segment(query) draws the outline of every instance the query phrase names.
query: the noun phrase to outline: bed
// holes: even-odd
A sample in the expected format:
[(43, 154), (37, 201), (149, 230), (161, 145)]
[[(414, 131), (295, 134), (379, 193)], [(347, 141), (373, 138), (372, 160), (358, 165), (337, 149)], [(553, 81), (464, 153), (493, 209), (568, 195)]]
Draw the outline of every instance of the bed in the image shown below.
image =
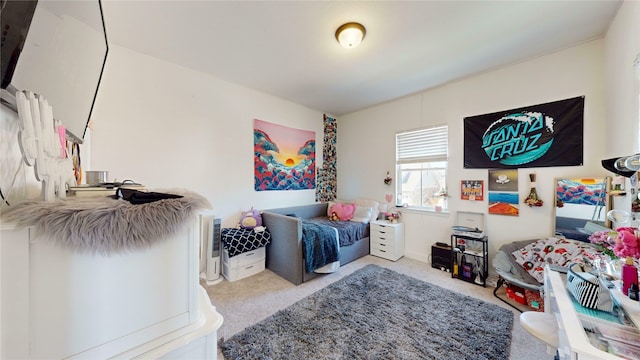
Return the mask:
[(348, 239), (344, 236), (338, 236), (339, 244), (339, 267), (369, 254), (369, 221), (377, 217), (378, 211), (377, 202), (361, 201), (356, 204), (360, 207), (371, 209), (367, 221), (329, 221), (328, 210), (331, 203), (316, 203), (309, 205), (263, 210), (262, 215), (263, 224), (271, 233), (271, 241), (266, 250), (266, 267), (280, 276), (296, 285), (301, 284), (322, 274), (317, 270), (308, 272), (303, 235), (305, 223), (311, 222), (334, 227), (343, 235), (346, 227), (351, 231), (356, 228), (359, 235), (355, 238)]

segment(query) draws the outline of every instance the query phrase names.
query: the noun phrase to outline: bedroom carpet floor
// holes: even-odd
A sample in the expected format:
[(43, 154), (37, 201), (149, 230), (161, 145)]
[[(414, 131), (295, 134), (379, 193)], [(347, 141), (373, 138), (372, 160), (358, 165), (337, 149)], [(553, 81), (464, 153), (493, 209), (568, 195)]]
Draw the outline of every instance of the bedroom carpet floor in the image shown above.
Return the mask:
[[(337, 273), (321, 276), (298, 286), (294, 285), (268, 270), (247, 278), (233, 282), (224, 281), (216, 285), (205, 287), (216, 310), (224, 317), (224, 323), (217, 333), (218, 337), (227, 339), (245, 328), (258, 322), (318, 290), (368, 264), (375, 264), (440, 286), (448, 289), (496, 304), (512, 311), (514, 315), (514, 326), (512, 337), (510, 359), (531, 360), (553, 359), (553, 355), (547, 354), (545, 345), (529, 335), (519, 324), (519, 313), (493, 296), (493, 287), (488, 284), (486, 288), (450, 278), (449, 273), (434, 269), (429, 264), (404, 257), (394, 262), (368, 255), (342, 267)], [(218, 359), (223, 360), (222, 354), (218, 350)]]

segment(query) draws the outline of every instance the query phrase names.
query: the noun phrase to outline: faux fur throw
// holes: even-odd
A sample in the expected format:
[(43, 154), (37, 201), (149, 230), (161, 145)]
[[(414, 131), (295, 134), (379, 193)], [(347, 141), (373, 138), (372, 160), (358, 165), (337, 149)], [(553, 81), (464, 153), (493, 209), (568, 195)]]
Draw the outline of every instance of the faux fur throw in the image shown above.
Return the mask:
[(98, 253), (106, 255), (127, 252), (146, 248), (163, 239), (175, 234), (190, 222), (198, 210), (212, 208), (207, 199), (193, 192), (173, 190), (163, 192), (182, 195), (182, 198), (166, 199), (144, 204), (134, 205), (125, 200), (108, 197), (70, 197), (50, 202), (30, 200), (19, 203), (6, 209), (2, 214), (2, 221), (14, 223), (20, 228), (34, 225), (37, 235), (42, 235), (57, 245), (85, 253)]

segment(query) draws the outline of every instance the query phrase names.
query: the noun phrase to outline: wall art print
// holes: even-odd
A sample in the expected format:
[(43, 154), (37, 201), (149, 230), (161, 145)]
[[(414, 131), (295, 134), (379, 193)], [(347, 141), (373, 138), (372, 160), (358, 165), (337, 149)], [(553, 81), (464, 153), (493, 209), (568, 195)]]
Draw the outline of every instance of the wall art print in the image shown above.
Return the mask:
[(488, 181), (488, 214), (519, 216), (518, 172), (518, 169), (498, 169), (494, 170), (489, 170)]
[(315, 176), (316, 172), (315, 157), (315, 132), (297, 129), (254, 119), (254, 173), (255, 183), (254, 187), (256, 191), (283, 190), (297, 190), (314, 189), (316, 181)]
[(598, 206), (604, 206), (606, 201), (606, 192), (607, 182), (606, 178), (576, 178), (572, 179), (558, 179), (556, 186), (556, 207), (563, 207), (567, 204)]
[(461, 180), (461, 200), (482, 201), (484, 198), (484, 180)]
[(337, 174), (336, 170), (337, 160), (336, 146), (337, 140), (337, 120), (324, 114), (323, 117), (324, 130), (323, 153), (323, 161), (322, 166), (317, 169), (316, 182), (316, 201), (323, 202), (332, 201), (336, 199), (337, 193)]
[(557, 166), (579, 166), (583, 164), (583, 136), (584, 96), (482, 115), (464, 118), (464, 168), (512, 168), (548, 167)]

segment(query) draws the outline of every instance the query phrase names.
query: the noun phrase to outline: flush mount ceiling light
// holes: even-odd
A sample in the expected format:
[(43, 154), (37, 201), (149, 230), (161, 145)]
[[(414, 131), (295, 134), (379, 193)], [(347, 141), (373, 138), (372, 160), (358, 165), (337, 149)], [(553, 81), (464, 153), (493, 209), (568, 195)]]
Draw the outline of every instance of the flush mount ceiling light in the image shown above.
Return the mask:
[(364, 38), (366, 34), (366, 30), (364, 26), (358, 23), (354, 22), (350, 22), (340, 26), (336, 31), (335, 36), (337, 40), (343, 47), (348, 48), (352, 48), (358, 46)]

